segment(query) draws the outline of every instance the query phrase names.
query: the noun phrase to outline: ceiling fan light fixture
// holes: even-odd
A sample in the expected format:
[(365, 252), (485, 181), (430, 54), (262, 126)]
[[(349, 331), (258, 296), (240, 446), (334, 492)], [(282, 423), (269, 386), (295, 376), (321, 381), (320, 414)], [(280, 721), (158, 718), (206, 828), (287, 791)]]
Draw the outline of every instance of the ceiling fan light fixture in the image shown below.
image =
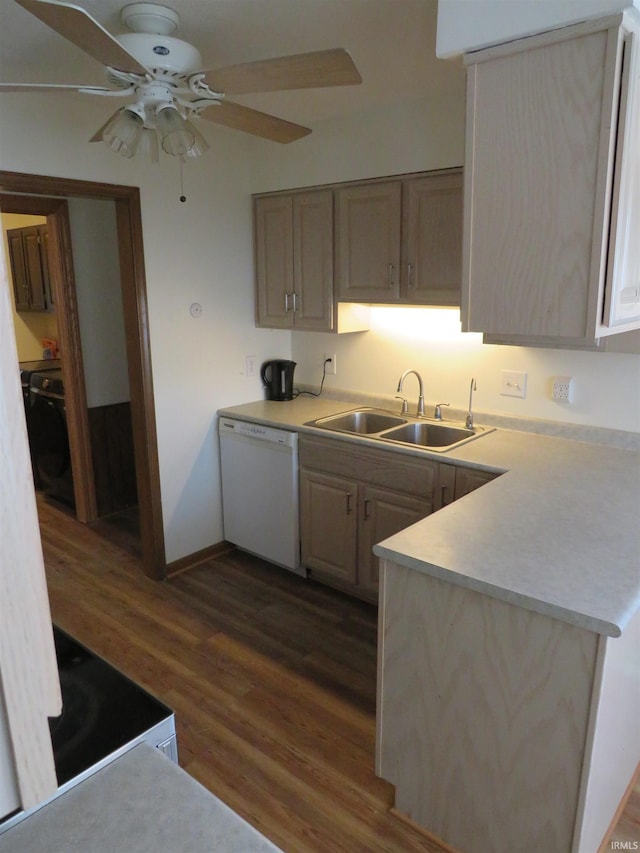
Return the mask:
[(157, 108), (156, 117), (156, 125), (161, 137), (163, 150), (168, 154), (176, 156), (186, 155), (189, 150), (194, 146), (196, 139), (193, 126), (187, 123), (173, 104), (162, 104)]
[(203, 135), (199, 131), (191, 122), (187, 120), (186, 125), (187, 130), (194, 135), (194, 143), (185, 154), (184, 157), (189, 158), (197, 158), (209, 150), (209, 145)]
[(143, 130), (143, 119), (138, 113), (129, 107), (124, 107), (117, 113), (104, 129), (102, 137), (104, 142), (117, 153), (126, 158), (132, 158), (136, 154)]
[(151, 163), (157, 164), (159, 161), (159, 149), (157, 133), (154, 128), (144, 127), (142, 130), (138, 147), (138, 154), (148, 157)]

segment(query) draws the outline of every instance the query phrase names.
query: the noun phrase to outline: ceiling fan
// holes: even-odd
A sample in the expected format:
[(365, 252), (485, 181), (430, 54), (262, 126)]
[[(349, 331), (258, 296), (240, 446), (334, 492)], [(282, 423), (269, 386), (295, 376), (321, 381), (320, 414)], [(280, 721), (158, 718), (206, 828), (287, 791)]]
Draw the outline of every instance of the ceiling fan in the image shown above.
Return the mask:
[(198, 157), (209, 147), (191, 119), (197, 117), (280, 143), (290, 143), (310, 133), (310, 129), (227, 100), (225, 96), (275, 91), (360, 84), (362, 79), (348, 52), (339, 48), (273, 58), (203, 72), (201, 55), (194, 46), (171, 35), (177, 28), (180, 16), (169, 7), (147, 2), (129, 4), (121, 11), (121, 21), (131, 31), (114, 37), (83, 8), (60, 0), (14, 0), (22, 7), (105, 66), (109, 87), (56, 84), (0, 84), (0, 91), (39, 91), (72, 90), (99, 96), (128, 98), (129, 102), (114, 113), (92, 138), (91, 142), (102, 140), (124, 157), (132, 157), (137, 153), (146, 153), (153, 162), (158, 162), (158, 137), (165, 153), (183, 157)]

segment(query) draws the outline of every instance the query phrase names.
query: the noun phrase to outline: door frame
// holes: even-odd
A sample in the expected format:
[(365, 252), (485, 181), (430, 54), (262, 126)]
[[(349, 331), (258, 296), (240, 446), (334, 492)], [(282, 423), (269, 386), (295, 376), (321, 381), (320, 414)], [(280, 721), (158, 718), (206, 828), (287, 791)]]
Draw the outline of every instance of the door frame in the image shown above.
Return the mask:
[(122, 298), (130, 390), (133, 437), (140, 523), (143, 571), (149, 577), (160, 580), (166, 578), (166, 568), (154, 400), (139, 188), (55, 177), (0, 171), (0, 210), (45, 216), (52, 229), (51, 252), (53, 286), (57, 301), (59, 330), (63, 351), (74, 354), (74, 358), (68, 358), (71, 384), (65, 387), (65, 399), (68, 407), (70, 451), (74, 475), (80, 471), (77, 494), (79, 519), (85, 521), (96, 517), (95, 495), (84, 378), (82, 366), (79, 328), (67, 200), (72, 197), (115, 201)]

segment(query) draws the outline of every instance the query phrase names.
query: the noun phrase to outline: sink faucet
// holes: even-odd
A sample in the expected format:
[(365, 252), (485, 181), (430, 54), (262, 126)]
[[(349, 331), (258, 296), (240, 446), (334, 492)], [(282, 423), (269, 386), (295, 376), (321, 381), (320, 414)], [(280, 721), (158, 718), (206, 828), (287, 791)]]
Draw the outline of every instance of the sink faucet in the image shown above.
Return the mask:
[(472, 406), (473, 393), (477, 388), (476, 380), (472, 378), (470, 383), (469, 404), (469, 408), (466, 417), (465, 421), (465, 425), (467, 429), (474, 429)]
[(418, 380), (419, 384), (419, 394), (417, 408), (417, 417), (425, 417), (423, 381), (419, 373), (416, 370), (410, 369), (404, 372), (401, 376), (398, 383), (397, 391), (398, 395), (402, 392), (403, 384), (406, 377), (410, 374), (414, 374)]
[(434, 419), (440, 421), (443, 419), (441, 409), (442, 406), (449, 406), (450, 404), (445, 402), (436, 404), (434, 411), (434, 416), (433, 414)]

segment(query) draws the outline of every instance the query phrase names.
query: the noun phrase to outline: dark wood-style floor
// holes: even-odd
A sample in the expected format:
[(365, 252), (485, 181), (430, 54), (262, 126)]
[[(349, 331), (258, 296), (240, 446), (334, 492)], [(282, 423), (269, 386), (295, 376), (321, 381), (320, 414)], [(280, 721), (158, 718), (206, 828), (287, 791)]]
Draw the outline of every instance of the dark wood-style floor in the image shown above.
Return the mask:
[[(176, 714), (180, 763), (188, 772), (285, 851), (394, 852), (446, 850), (390, 815), (394, 789), (374, 775), (376, 651), (376, 609), (242, 553), (232, 552), (159, 584), (142, 577), (135, 539), (107, 524), (92, 529), (39, 499), (40, 523), (53, 618), (62, 628), (100, 654), (172, 707)], [(640, 841), (640, 790), (637, 786), (617, 827), (615, 841)]]

